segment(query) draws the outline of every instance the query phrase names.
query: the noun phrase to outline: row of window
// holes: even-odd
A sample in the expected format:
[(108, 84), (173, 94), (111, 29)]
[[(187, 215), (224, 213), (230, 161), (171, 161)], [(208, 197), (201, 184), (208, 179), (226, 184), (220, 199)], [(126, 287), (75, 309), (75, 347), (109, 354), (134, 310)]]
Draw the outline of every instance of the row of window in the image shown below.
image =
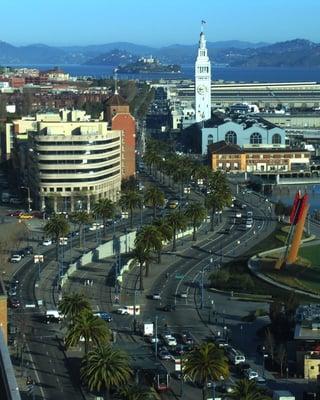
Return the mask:
[(197, 68), (199, 74), (200, 73), (209, 73), (209, 67), (201, 67), (203, 66)]
[(113, 147), (105, 149), (97, 150), (65, 150), (67, 151), (60, 150), (54, 151), (56, 150), (50, 151), (36, 151), (41, 155), (84, 155), (97, 154), (101, 154), (109, 152), (120, 149), (119, 145)]
[(66, 145), (70, 145), (74, 146), (81, 145), (100, 145), (113, 143), (119, 141), (119, 137), (115, 138), (114, 138), (106, 140), (102, 140), (94, 141), (96, 140), (78, 141), (37, 141), (37, 145), (47, 146)]
[(54, 170), (40, 169), (40, 173), (45, 174), (85, 174), (98, 172), (116, 167), (116, 166), (120, 165), (120, 161), (117, 162), (106, 166), (93, 169), (82, 169), (84, 170), (76, 169), (58, 169)]
[(120, 157), (119, 153), (116, 154), (109, 157), (108, 157), (96, 159), (91, 159), (69, 160), (71, 159), (63, 160), (39, 160), (39, 164), (45, 164), (50, 165), (56, 164), (54, 165), (71, 164), (77, 165), (82, 164), (88, 164), (99, 163), (109, 161)]
[(62, 179), (41, 179), (41, 184), (48, 183), (48, 184), (65, 183), (70, 183), (91, 182), (95, 181), (95, 182), (107, 179), (111, 177), (116, 176), (120, 174), (120, 169), (118, 170), (113, 172), (99, 177), (92, 178), (88, 178), (80, 179), (82, 178)]
[[(236, 132), (232, 131), (228, 131), (225, 135), (225, 141), (228, 143), (233, 144), (237, 144), (237, 136)], [(254, 133), (250, 135), (250, 144), (262, 144), (262, 136), (259, 132), (254, 132)], [(277, 133), (272, 135), (272, 144), (281, 144), (282, 139), (280, 134)], [(213, 135), (209, 134), (211, 135), (208, 135), (208, 145), (214, 144), (213, 143)]]

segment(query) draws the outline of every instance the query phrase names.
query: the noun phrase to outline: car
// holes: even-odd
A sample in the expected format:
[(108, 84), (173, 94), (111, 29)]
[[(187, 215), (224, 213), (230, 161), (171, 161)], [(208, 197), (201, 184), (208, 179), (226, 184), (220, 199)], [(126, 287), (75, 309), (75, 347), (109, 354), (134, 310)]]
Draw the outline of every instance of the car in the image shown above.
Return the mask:
[(170, 312), (175, 310), (176, 309), (175, 305), (172, 304), (168, 304), (164, 306), (161, 309), (161, 311)]
[(251, 229), (252, 227), (252, 223), (251, 223), (247, 221), (245, 226), (247, 230), (248, 229)]
[(188, 297), (188, 293), (186, 292), (181, 292), (179, 295), (180, 298), (182, 298), (186, 299)]
[(151, 296), (152, 299), (157, 300), (161, 300), (161, 294), (157, 292), (155, 294), (154, 292)]
[(258, 373), (252, 369), (250, 368), (245, 371), (245, 377), (249, 380), (255, 379), (259, 377)]
[(171, 360), (172, 358), (172, 356), (168, 351), (162, 350), (159, 353), (159, 358), (162, 360)]
[(22, 220), (28, 220), (33, 218), (33, 215), (32, 215), (28, 213), (23, 213), (21, 214), (20, 214), (18, 218)]
[(187, 331), (183, 331), (180, 335), (181, 341), (185, 344), (189, 345), (193, 345), (194, 343), (193, 337), (192, 337), (191, 333)]
[(177, 342), (175, 337), (171, 335), (169, 337), (169, 335), (165, 337), (164, 340), (167, 345), (171, 347), (177, 346)]
[(13, 254), (10, 259), (10, 262), (13, 263), (17, 263), (21, 261), (22, 259), (22, 258), (21, 254)]
[(251, 211), (247, 211), (247, 218), (253, 218), (253, 212)]
[(172, 354), (176, 356), (180, 356), (184, 354), (188, 350), (185, 346), (180, 344), (179, 346), (178, 344), (172, 352)]
[(63, 246), (68, 244), (68, 238), (66, 237), (60, 237), (59, 240), (59, 245), (62, 245)]
[(42, 245), (47, 246), (53, 245), (52, 244), (52, 240), (50, 239), (44, 239), (42, 243)]
[(32, 255), (33, 253), (33, 248), (32, 246), (28, 246), (23, 249), (23, 250), (26, 256), (27, 255)]
[(152, 336), (148, 336), (150, 337), (147, 337), (147, 339), (150, 343), (154, 344), (155, 343), (160, 343), (160, 341), (161, 341), (159, 337)]
[(129, 310), (125, 307), (121, 307), (117, 309), (116, 312), (118, 314), (125, 315), (129, 315)]
[(8, 300), (8, 304), (10, 308), (14, 308), (15, 309), (20, 308), (21, 304), (19, 300), (18, 299), (14, 297), (10, 297)]
[(105, 321), (110, 322), (112, 321), (112, 317), (108, 312), (102, 311), (98, 311), (100, 312), (95, 312), (93, 315), (98, 317)]
[(176, 209), (178, 207), (179, 203), (179, 201), (177, 200), (169, 200), (167, 204), (167, 208), (172, 209)]
[(240, 212), (236, 212), (235, 217), (238, 218), (242, 218), (242, 213)]
[(258, 387), (262, 388), (266, 388), (266, 383), (267, 385), (266, 379), (260, 376), (259, 375), (256, 379), (255, 377), (255, 382)]
[(217, 347), (224, 348), (229, 346), (227, 341), (224, 339), (220, 337), (219, 337), (215, 339), (215, 343), (219, 346)]
[(105, 228), (104, 227), (104, 225), (100, 223), (93, 223), (89, 228), (90, 231), (93, 231), (97, 230)]

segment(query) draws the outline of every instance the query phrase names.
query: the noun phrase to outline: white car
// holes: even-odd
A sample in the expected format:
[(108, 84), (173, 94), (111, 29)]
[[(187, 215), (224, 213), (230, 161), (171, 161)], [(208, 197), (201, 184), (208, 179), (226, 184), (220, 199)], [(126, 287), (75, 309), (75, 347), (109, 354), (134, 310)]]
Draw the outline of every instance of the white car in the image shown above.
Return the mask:
[(129, 312), (127, 308), (123, 307), (119, 308), (115, 311), (119, 314), (124, 315), (129, 315)]
[(104, 227), (104, 225), (100, 223), (93, 223), (89, 228), (90, 231), (93, 231), (97, 230), (105, 228)]
[(13, 254), (10, 259), (10, 262), (13, 263), (17, 263), (21, 261), (22, 257), (20, 254)]
[(165, 339), (164, 338), (166, 344), (171, 347), (172, 346), (177, 346), (177, 343), (176, 338), (170, 335), (171, 336), (166, 336)]
[(159, 293), (155, 293), (151, 295), (152, 299), (157, 300), (161, 300), (161, 294)]
[(179, 297), (182, 298), (186, 299), (188, 297), (188, 293), (187, 292), (184, 292), (180, 293)]
[(241, 218), (242, 217), (242, 213), (240, 212), (236, 212), (235, 217), (237, 218)]
[(257, 379), (259, 376), (257, 372), (250, 368), (245, 372), (245, 374), (248, 380)]
[(42, 245), (47, 246), (53, 245), (52, 244), (52, 240), (50, 239), (45, 239), (44, 241), (43, 239)]

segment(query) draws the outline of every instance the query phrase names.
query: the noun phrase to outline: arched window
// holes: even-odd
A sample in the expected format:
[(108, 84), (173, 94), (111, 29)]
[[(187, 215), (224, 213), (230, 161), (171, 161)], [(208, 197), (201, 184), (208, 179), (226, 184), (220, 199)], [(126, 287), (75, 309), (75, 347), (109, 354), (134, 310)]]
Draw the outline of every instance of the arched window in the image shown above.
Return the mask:
[(228, 131), (225, 135), (225, 141), (228, 143), (233, 144), (237, 144), (237, 134), (233, 131)]
[(262, 135), (260, 133), (256, 132), (252, 134), (251, 133), (250, 140), (250, 144), (262, 144)]
[(273, 135), (272, 138), (272, 144), (281, 144), (281, 135), (277, 133)]
[(208, 146), (212, 144), (213, 144), (213, 135), (211, 134), (209, 134), (207, 138), (207, 144)]

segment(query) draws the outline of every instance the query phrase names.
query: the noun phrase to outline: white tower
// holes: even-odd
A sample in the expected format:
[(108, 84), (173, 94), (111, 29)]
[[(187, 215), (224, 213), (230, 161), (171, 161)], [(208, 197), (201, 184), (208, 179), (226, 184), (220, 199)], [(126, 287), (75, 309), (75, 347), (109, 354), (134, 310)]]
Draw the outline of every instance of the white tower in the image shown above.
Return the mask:
[(208, 55), (205, 36), (203, 30), (203, 20), (202, 24), (197, 58), (195, 64), (195, 99), (196, 117), (196, 121), (199, 122), (210, 119), (211, 117), (211, 64)]

